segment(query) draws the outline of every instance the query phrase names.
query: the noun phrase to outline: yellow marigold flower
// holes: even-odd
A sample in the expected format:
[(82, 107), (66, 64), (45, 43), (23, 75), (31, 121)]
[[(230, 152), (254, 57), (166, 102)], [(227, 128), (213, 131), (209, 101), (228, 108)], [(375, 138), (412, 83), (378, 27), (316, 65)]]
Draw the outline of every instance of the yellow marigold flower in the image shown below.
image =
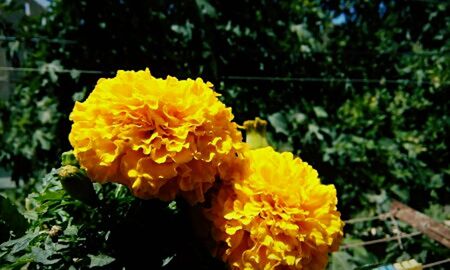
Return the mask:
[(225, 159), (232, 163), (239, 149), (243, 146), (241, 133), (237, 129), (231, 110), (218, 100), (218, 94), (212, 90), (212, 84), (199, 78), (195, 80), (180, 80), (169, 76), (165, 79), (152, 77), (148, 69), (144, 71), (118, 71), (116, 77), (109, 79), (101, 78), (85, 102), (77, 102), (70, 116), (73, 124), (69, 139), (80, 165), (87, 170), (88, 175), (93, 181), (104, 182), (111, 181), (127, 185), (138, 198), (159, 198), (165, 200), (170, 200), (180, 193), (192, 203), (203, 201), (205, 192), (211, 187)]
[(305, 162), (289, 153), (278, 153), (269, 147), (249, 151), (246, 153), (250, 166), (247, 176), (231, 185), (223, 185), (212, 200), (211, 208), (206, 210), (206, 217), (213, 222), (212, 235), (218, 243), (215, 253), (228, 263), (234, 269), (324, 269), (327, 263), (328, 253), (337, 249), (343, 234), (343, 225), (336, 207), (337, 202), (335, 186), (331, 185), (322, 185), (319, 179), (317, 171)]

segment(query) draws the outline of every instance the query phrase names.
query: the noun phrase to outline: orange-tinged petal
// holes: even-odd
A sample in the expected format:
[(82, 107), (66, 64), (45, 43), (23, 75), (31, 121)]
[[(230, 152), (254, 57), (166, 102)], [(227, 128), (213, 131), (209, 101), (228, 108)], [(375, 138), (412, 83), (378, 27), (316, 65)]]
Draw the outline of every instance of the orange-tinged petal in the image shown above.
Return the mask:
[[(340, 218), (340, 214), (336, 209), (337, 200), (335, 186), (321, 184), (317, 172), (305, 162), (295, 157), (290, 153), (277, 153), (271, 147), (247, 151), (244, 156), (248, 161), (248, 168), (236, 178), (229, 183), (223, 185), (213, 197), (211, 207), (204, 212), (214, 225), (213, 236), (220, 246), (225, 246), (222, 253), (218, 254), (234, 269), (324, 269), (327, 263), (328, 253), (337, 250), (343, 234), (343, 223)], [(237, 243), (231, 240), (239, 232), (243, 238)]]
[[(217, 98), (218, 94), (213, 91), (211, 84), (199, 79), (180, 80), (169, 76), (165, 79), (155, 78), (147, 68), (145, 71), (118, 71), (116, 77), (99, 79), (94, 89), (84, 102), (76, 102), (69, 118), (73, 123), (69, 139), (79, 163), (87, 172), (93, 181), (104, 182), (112, 181), (125, 184), (140, 198), (159, 198), (165, 200), (172, 200), (178, 195), (184, 196), (192, 204), (204, 200), (204, 194), (212, 185), (219, 173), (219, 167), (239, 167), (238, 162), (232, 163), (232, 158), (242, 147), (242, 138), (236, 124), (232, 122), (233, 116), (230, 110)], [(227, 176), (221, 170), (225, 180), (233, 178), (238, 174)]]

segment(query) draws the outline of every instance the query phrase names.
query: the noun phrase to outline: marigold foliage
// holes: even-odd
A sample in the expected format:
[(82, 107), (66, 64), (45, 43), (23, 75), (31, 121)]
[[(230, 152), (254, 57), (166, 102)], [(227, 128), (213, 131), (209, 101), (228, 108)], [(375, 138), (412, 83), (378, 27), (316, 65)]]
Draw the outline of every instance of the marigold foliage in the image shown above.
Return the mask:
[(74, 122), (69, 137), (75, 155), (92, 180), (103, 183), (108, 181), (121, 183), (129, 187), (137, 197), (170, 200), (180, 193), (192, 203), (203, 201), (205, 192), (211, 187), (225, 160), (233, 162), (237, 152), (242, 146), (242, 137), (234, 122), (231, 110), (218, 100), (218, 94), (212, 90), (212, 84), (199, 78), (195, 80), (180, 80), (169, 76), (165, 79), (152, 77), (148, 69), (144, 71), (118, 71), (116, 77), (109, 79), (100, 79), (86, 101), (76, 103), (70, 118)]
[(223, 185), (212, 201), (211, 208), (206, 210), (206, 215), (213, 223), (213, 237), (218, 243), (215, 253), (231, 265), (232, 269), (325, 269), (329, 252), (337, 249), (343, 234), (343, 225), (336, 207), (337, 202), (335, 186), (331, 185), (322, 185), (319, 179), (317, 171), (305, 162), (289, 153), (278, 153), (269, 147), (249, 151), (246, 155), (250, 165), (247, 176), (240, 181), (236, 181), (233, 185)]

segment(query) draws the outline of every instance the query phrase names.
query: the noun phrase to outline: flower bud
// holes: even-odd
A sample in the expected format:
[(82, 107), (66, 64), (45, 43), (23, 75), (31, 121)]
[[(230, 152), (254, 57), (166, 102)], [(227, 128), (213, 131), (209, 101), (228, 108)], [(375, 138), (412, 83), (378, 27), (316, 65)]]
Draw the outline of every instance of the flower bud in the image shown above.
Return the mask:
[(65, 165), (58, 170), (58, 176), (63, 187), (66, 192), (72, 197), (85, 203), (89, 205), (94, 205), (98, 202), (98, 198), (93, 188), (93, 184), (90, 180), (81, 169), (71, 165)]
[(61, 165), (63, 166), (67, 165), (78, 166), (78, 162), (73, 152), (73, 150), (69, 150), (71, 151), (67, 151), (63, 153), (62, 152), (61, 159)]
[(267, 141), (266, 135), (266, 131), (267, 121), (261, 119), (257, 117), (256, 116), (255, 120), (248, 120), (243, 123), (244, 127), (246, 131), (246, 141), (250, 148), (251, 149), (263, 148), (269, 145)]

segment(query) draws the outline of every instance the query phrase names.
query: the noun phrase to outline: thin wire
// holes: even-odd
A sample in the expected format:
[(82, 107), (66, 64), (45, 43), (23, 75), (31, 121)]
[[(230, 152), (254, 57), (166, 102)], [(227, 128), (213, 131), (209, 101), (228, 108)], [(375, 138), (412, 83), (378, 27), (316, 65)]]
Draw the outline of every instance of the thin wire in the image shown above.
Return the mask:
[[(421, 51), (413, 52), (415, 51), (407, 52), (388, 52), (366, 51), (344, 51), (340, 52), (334, 51), (313, 51), (304, 54), (327, 54), (334, 55), (338, 54), (351, 55), (413, 55), (424, 56), (441, 55), (445, 54), (450, 53), (450, 51), (446, 50), (440, 51), (431, 50), (429, 51)], [(64, 44), (75, 44), (79, 43), (76, 40), (60, 39), (41, 36), (39, 37), (32, 37), (28, 39), (34, 42), (46, 41), (51, 43)], [(0, 41), (10, 41), (23, 40), (27, 40), (27, 38), (14, 36), (0, 36)]]
[(447, 2), (438, 0), (409, 0), (409, 2), (420, 2), (425, 3), (442, 4), (440, 3), (444, 4), (447, 4)]
[(448, 263), (450, 262), (450, 258), (449, 258), (442, 260), (427, 264), (425, 264), (421, 267), (425, 268), (423, 269), (433, 267), (441, 264)]
[[(28, 39), (34, 42), (46, 41), (51, 43), (62, 44), (75, 44), (78, 42), (74, 40), (61, 39), (57, 39), (46, 37), (32, 37)], [(0, 41), (11, 41), (22, 40), (26, 40), (26, 38), (23, 38), (15, 36), (0, 36)]]
[[(423, 81), (403, 79), (383, 79), (385, 78), (377, 79), (350, 78), (346, 79), (347, 78), (329, 78), (307, 77), (274, 77), (266, 76), (268, 77), (248, 76), (226, 76), (222, 79), (228, 80), (261, 81), (272, 81), (295, 82), (344, 82), (367, 83), (372, 83), (383, 84), (387, 83), (392, 84), (404, 84), (408, 83), (427, 84), (434, 84), (429, 81)], [(450, 82), (441, 82), (440, 85), (450, 84)]]
[[(56, 69), (58, 70), (53, 70), (53, 72), (58, 73), (68, 73), (77, 72), (87, 74), (106, 74), (111, 73), (113, 72), (109, 72), (94, 70), (90, 70), (72, 69)], [(0, 71), (11, 71), (30, 72), (39, 72), (43, 73), (50, 72), (49, 70), (38, 68), (26, 68), (10, 67), (6, 67), (2, 66), (4, 67), (0, 67)]]
[[(395, 84), (415, 83), (424, 84), (433, 84), (429, 81), (422, 81), (403, 79), (386, 79), (382, 78), (378, 79), (351, 78), (330, 78), (308, 77), (274, 77), (266, 76), (268, 77), (248, 76), (228, 76), (224, 79), (237, 80), (249, 80), (272, 81), (283, 81), (287, 82), (291, 81), (298, 82), (345, 82), (368, 83), (377, 83), (382, 84), (386, 83)], [(448, 82), (444, 82), (440, 84), (448, 84)]]
[(387, 218), (389, 216), (390, 212), (386, 212), (388, 213), (383, 213), (378, 215), (369, 217), (365, 217), (355, 218), (347, 220), (344, 220), (345, 223), (350, 224), (358, 223), (363, 222), (375, 220), (383, 220)]
[(430, 50), (428, 51), (419, 51), (413, 52), (415, 51), (405, 52), (388, 52), (366, 51), (340, 51), (342, 52), (336, 51), (314, 51), (306, 53), (304, 54), (317, 54), (332, 55), (336, 55), (340, 54), (345, 55), (408, 55), (421, 56), (425, 56), (442, 55), (449, 54), (450, 52), (449, 50), (435, 51), (437, 50)]
[[(306, 77), (302, 78), (286, 77), (267, 77), (228, 76), (223, 77), (223, 79), (236, 80), (249, 80), (272, 81), (284, 81), (307, 82), (344, 82), (367, 83), (377, 83), (382, 84), (386, 83), (397, 84), (413, 83), (422, 84), (433, 84), (428, 81), (421, 81), (402, 79), (370, 79), (350, 78), (346, 79), (338, 78), (320, 78)], [(53, 72), (58, 73), (68, 73), (77, 72), (89, 74), (114, 74), (114, 72), (108, 71), (89, 70), (71, 69), (60, 69), (56, 70), (53, 70)], [(51, 72), (48, 70), (44, 70), (40, 68), (31, 68), (9, 67), (4, 66), (0, 67), (0, 71), (6, 71), (33, 72)], [(450, 82), (440, 82), (439, 85), (445, 85), (450, 84)]]
[(384, 238), (377, 239), (363, 242), (353, 243), (348, 244), (341, 246), (341, 249), (346, 249), (358, 247), (363, 246), (376, 244), (385, 242), (394, 241), (398, 239), (399, 238), (411, 238), (413, 237), (421, 234), (421, 232), (412, 232), (414, 233), (407, 234), (403, 234), (401, 235)]

